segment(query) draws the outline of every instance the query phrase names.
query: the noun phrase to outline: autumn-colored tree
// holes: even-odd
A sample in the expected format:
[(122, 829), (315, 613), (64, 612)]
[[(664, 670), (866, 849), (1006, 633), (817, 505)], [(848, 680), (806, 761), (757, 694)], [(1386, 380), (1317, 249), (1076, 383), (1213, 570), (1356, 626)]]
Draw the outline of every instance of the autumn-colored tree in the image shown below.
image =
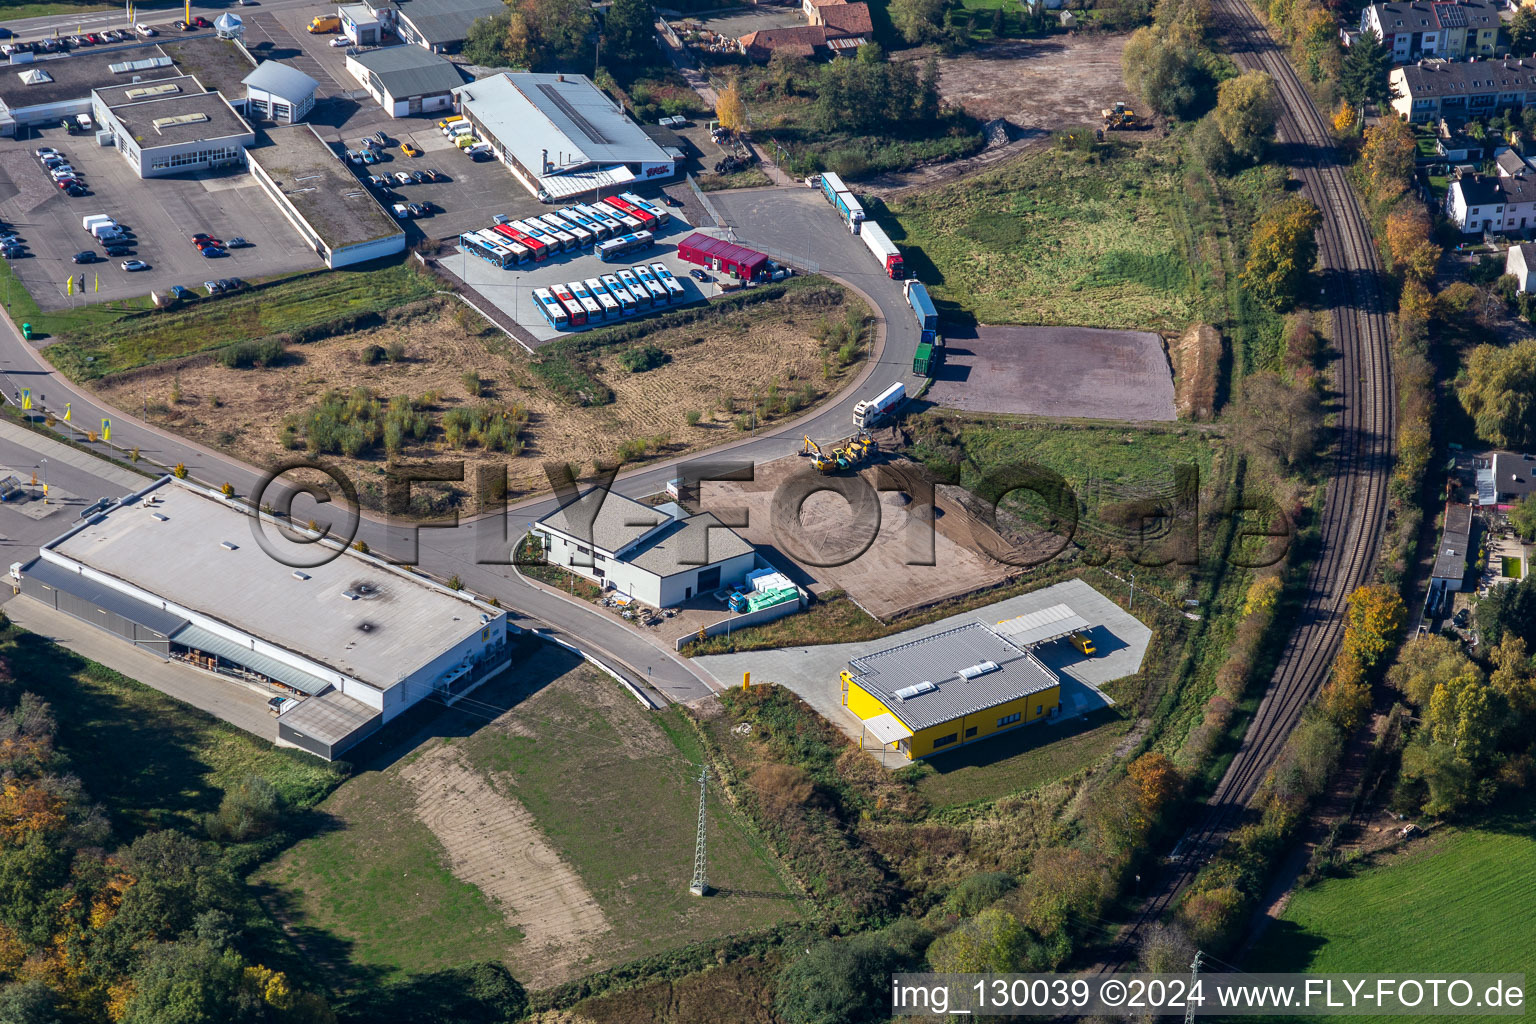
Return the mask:
[(1262, 71), (1252, 71), (1220, 83), (1214, 116), (1219, 129), (1234, 156), (1246, 163), (1256, 162), (1262, 156), (1274, 132), (1279, 109), (1275, 84), (1270, 75)]
[(1335, 131), (1341, 134), (1351, 131), (1356, 125), (1358, 118), (1358, 110), (1347, 101), (1343, 101), (1335, 114), (1332, 122)]
[(1151, 752), (1141, 756), (1128, 767), (1128, 774), (1135, 781), (1143, 808), (1149, 817), (1155, 817), (1180, 791), (1183, 781), (1176, 766), (1162, 753)]
[(1463, 407), (1472, 416), (1479, 436), (1498, 446), (1527, 448), (1536, 444), (1536, 339), (1526, 339), (1507, 346), (1487, 344), (1475, 347), (1467, 358), (1466, 372), (1458, 383), (1457, 392)]
[(1422, 205), (1415, 203), (1405, 203), (1393, 209), (1386, 219), (1386, 236), (1388, 248), (1394, 268), (1403, 264), (1414, 249), (1430, 239), (1430, 221)]
[(1417, 152), (1417, 142), (1409, 125), (1394, 117), (1383, 119), (1365, 132), (1361, 163), (1363, 168), (1368, 196), (1379, 205), (1389, 203), (1406, 191), (1410, 184)]
[(1371, 704), (1370, 688), (1364, 681), (1333, 678), (1323, 685), (1318, 696), (1318, 706), (1322, 713), (1347, 733), (1352, 732), (1363, 722)]
[(20, 844), (35, 832), (50, 832), (65, 825), (65, 801), (36, 782), (10, 779), (0, 791), (0, 842), (7, 846)]
[(1316, 253), (1315, 233), (1321, 218), (1317, 207), (1303, 197), (1294, 195), (1270, 207), (1260, 218), (1250, 244), (1248, 258), (1241, 276), (1243, 284), (1266, 306), (1275, 312), (1284, 312), (1296, 303), (1302, 283), (1312, 266)]
[(1314, 83), (1339, 76), (1341, 65), (1336, 16), (1321, 5), (1310, 0), (1301, 0), (1293, 13), (1293, 19), (1296, 23), (1295, 37), (1292, 46), (1293, 59), (1303, 73)]
[(1513, 504), (1508, 513), (1508, 521), (1515, 531), (1522, 537), (1527, 539), (1536, 538), (1536, 494), (1526, 496)]
[(1069, 926), (1073, 919), (1091, 919), (1096, 916), (1110, 891), (1103, 859), (1088, 851), (1074, 847), (1048, 847), (1037, 854), (1020, 892), (1021, 918), (1024, 923), (1042, 937), (1051, 938)]
[(1028, 944), (1028, 934), (1014, 915), (1002, 909), (994, 907), (983, 911), (934, 942), (929, 948), (927, 956), (933, 969), (942, 972), (974, 973), (987, 972), (1007, 973), (1017, 970)]
[(1521, 637), (1509, 634), (1490, 652), (1494, 668), (1489, 677), (1489, 682), (1508, 702), (1513, 712), (1526, 722), (1536, 719), (1536, 666), (1528, 654), (1525, 642)]
[(1461, 676), (1477, 676), (1481, 671), (1464, 653), (1459, 643), (1441, 635), (1414, 636), (1403, 645), (1387, 677), (1390, 684), (1402, 693), (1411, 704), (1420, 709), (1427, 707), (1435, 686), (1441, 682)]
[(747, 115), (745, 106), (740, 97), (737, 81), (733, 78), (717, 93), (716, 115), (723, 127), (735, 132), (745, 131), (747, 127)]
[(1342, 649), (1354, 653), (1367, 668), (1374, 666), (1387, 650), (1405, 621), (1406, 613), (1403, 601), (1395, 589), (1379, 583), (1358, 588), (1348, 598), (1348, 617)]
[(1241, 614), (1245, 616), (1261, 611), (1265, 611), (1274, 607), (1282, 590), (1282, 580), (1278, 574), (1257, 577), (1250, 584), (1246, 592)]

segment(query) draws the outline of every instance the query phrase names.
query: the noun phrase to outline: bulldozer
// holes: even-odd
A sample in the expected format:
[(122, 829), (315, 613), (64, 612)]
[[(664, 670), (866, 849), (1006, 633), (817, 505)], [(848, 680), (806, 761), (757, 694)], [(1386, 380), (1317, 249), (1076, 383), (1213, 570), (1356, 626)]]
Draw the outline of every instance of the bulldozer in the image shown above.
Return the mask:
[(1134, 129), (1140, 127), (1140, 122), (1134, 110), (1129, 109), (1123, 101), (1115, 101), (1113, 108), (1106, 108), (1101, 111), (1105, 127), (1109, 129)]
[(808, 435), (804, 437), (804, 446), (801, 454), (813, 456), (813, 466), (817, 472), (828, 473), (840, 467), (838, 461), (833, 457), (828, 456)]

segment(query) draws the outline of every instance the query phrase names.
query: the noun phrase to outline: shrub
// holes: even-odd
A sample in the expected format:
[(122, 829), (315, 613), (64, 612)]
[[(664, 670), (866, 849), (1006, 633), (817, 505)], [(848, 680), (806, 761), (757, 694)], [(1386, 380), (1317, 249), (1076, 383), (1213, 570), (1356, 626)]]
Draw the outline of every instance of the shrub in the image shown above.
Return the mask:
[(390, 343), (385, 350), (385, 356), (389, 363), (395, 363), (402, 362), (405, 358), (406, 348), (403, 342), (396, 341)]
[(222, 494), (227, 497), (233, 497), (235, 493), (235, 489), (231, 483), (227, 482), (222, 484), (220, 489)]
[(702, 417), (701, 411), (696, 410), (689, 410), (685, 415), (685, 420), (688, 426), (693, 427), (698, 425)]
[(471, 370), (466, 372), (461, 376), (461, 380), (467, 393), (473, 397), (479, 397), (482, 393), (483, 387), (483, 383), (477, 371)]
[(284, 358), (286, 350), (282, 341), (277, 338), (263, 338), (229, 345), (219, 350), (217, 357), (220, 364), (229, 368), (242, 369), (257, 367), (267, 367), (279, 364)]
[(184, 463), (178, 462), (172, 470), (174, 476), (178, 479), (185, 479), (188, 474), (187, 468), (185, 467)]
[(359, 353), (359, 360), (366, 365), (374, 365), (384, 360), (386, 355), (385, 348), (376, 344), (369, 344), (362, 349)]
[(962, 916), (972, 916), (991, 905), (1016, 886), (1015, 878), (1004, 872), (985, 872), (968, 877), (951, 892), (947, 902), (949, 909)]
[(225, 792), (217, 812), (207, 818), (207, 831), (210, 837), (218, 841), (243, 842), (270, 834), (277, 826), (282, 808), (281, 798), (270, 782), (258, 775), (249, 775)]
[(643, 372), (663, 365), (671, 359), (663, 350), (656, 346), (650, 345), (642, 347), (628, 349), (619, 355), (620, 364), (633, 373)]

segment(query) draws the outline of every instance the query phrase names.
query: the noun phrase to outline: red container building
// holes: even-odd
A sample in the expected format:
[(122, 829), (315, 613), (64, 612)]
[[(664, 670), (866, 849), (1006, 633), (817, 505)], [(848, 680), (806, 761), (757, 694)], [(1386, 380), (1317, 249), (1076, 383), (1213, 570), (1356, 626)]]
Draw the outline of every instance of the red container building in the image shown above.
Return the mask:
[(696, 232), (689, 235), (678, 244), (678, 254), (681, 259), (713, 270), (726, 273), (744, 280), (750, 280), (765, 273), (768, 257), (764, 254), (733, 243)]

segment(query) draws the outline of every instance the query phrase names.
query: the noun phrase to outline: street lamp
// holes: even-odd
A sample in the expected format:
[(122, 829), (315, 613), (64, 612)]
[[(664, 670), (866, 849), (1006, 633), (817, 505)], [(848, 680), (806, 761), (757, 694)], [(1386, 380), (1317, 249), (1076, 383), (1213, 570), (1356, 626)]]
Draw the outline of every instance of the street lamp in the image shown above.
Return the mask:
[(43, 485), (44, 505), (49, 503), (48, 495), (49, 489), (47, 475), (47, 469), (48, 459), (45, 457), (40, 460), (40, 466), (43, 472), (43, 477), (44, 481)]

